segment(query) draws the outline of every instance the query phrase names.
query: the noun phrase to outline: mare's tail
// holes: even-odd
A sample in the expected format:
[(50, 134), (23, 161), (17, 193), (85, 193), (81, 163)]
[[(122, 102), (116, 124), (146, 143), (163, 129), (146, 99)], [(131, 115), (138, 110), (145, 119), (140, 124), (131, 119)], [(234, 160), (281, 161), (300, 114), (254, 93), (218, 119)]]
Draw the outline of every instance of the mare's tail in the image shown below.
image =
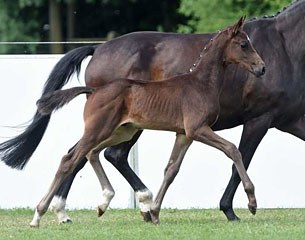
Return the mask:
[[(19, 135), (11, 139), (0, 144), (0, 159), (7, 165), (14, 168), (22, 170), (36, 149), (42, 138), (50, 120), (50, 115), (43, 115), (38, 112), (36, 112), (29, 126)], [(73, 73), (79, 74), (82, 61), (88, 56), (93, 55), (96, 46), (85, 46), (73, 50), (69, 52), (63, 57), (60, 60), (54, 67), (45, 84), (42, 95), (50, 93), (60, 89), (68, 82)]]
[(72, 99), (81, 94), (91, 94), (94, 90), (93, 88), (87, 87), (74, 87), (67, 89), (63, 90), (59, 90), (43, 95), (37, 102), (37, 111), (42, 115), (50, 115), (53, 111), (58, 109), (69, 103)]

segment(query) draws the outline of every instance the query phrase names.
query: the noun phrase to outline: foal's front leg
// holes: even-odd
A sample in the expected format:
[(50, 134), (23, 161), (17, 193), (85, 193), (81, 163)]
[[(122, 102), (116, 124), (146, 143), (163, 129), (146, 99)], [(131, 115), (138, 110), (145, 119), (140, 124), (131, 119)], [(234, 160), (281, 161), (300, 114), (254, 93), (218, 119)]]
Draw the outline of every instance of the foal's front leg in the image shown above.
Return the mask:
[[(245, 123), (243, 129), (241, 140), (239, 146), (239, 150), (242, 154), (242, 158), (245, 168), (247, 169), (258, 146), (263, 138), (267, 132), (270, 126), (272, 120), (271, 115), (267, 114), (262, 116), (261, 116)], [(233, 210), (233, 199), (236, 191), (241, 180), (235, 166), (233, 164), (232, 170), (232, 174), (229, 182), (221, 199), (220, 204), (220, 208), (224, 213), (229, 221), (233, 221), (240, 220)]]
[(99, 159), (99, 155), (100, 151), (96, 152), (92, 151), (89, 155), (88, 153), (88, 158), (97, 176), (103, 191), (102, 196), (102, 202), (97, 208), (98, 217), (102, 216), (106, 210), (115, 194), (114, 190), (103, 168)]
[(254, 191), (254, 186), (249, 177), (247, 173), (243, 163), (241, 154), (233, 143), (230, 142), (217, 135), (209, 126), (203, 126), (197, 129), (189, 131), (186, 131), (187, 136), (195, 140), (206, 144), (216, 148), (220, 150), (225, 153), (228, 157), (232, 159), (239, 175), (243, 184), (244, 188), (249, 200), (248, 207), (251, 213), (255, 215), (257, 207), (256, 199)]
[(159, 213), (161, 208), (162, 202), (169, 186), (173, 181), (179, 171), (181, 164), (186, 153), (188, 149), (192, 142), (193, 141), (185, 136), (186, 135), (181, 134), (177, 134), (174, 147), (173, 148), (167, 167), (165, 168), (163, 181), (158, 193), (151, 207), (151, 211), (150, 212), (152, 220), (153, 223), (158, 224), (159, 222)]

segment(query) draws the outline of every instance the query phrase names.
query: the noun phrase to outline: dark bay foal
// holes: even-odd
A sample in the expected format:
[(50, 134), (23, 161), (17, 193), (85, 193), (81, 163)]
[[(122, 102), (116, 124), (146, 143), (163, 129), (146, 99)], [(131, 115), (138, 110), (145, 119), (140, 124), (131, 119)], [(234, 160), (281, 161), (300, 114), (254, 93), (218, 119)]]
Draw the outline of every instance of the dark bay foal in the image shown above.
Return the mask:
[(82, 137), (75, 147), (63, 158), (50, 189), (37, 206), (31, 226), (38, 227), (41, 217), (47, 210), (54, 195), (64, 180), (74, 169), (84, 157), (88, 158), (100, 181), (103, 191), (103, 197), (109, 202), (104, 202), (98, 208), (100, 216), (104, 213), (114, 193), (113, 189), (105, 173), (99, 160), (99, 153), (106, 147), (118, 144), (131, 139), (139, 129), (149, 129), (173, 131), (177, 133), (175, 146), (165, 173), (165, 177), (155, 202), (148, 201), (151, 217), (154, 223), (159, 223), (159, 214), (163, 198), (170, 184), (178, 172), (185, 153), (193, 140), (215, 147), (222, 151), (233, 160), (240, 177), (249, 200), (248, 206), (250, 211), (254, 214), (257, 206), (254, 191), (254, 187), (246, 172), (240, 153), (235, 145), (220, 137), (212, 131), (211, 127), (217, 120), (219, 113), (219, 97), (224, 77), (225, 69), (230, 63), (238, 64), (257, 76), (263, 75), (265, 69), (264, 62), (253, 48), (246, 33), (242, 29), (244, 19), (242, 17), (234, 26), (226, 29), (218, 34), (203, 51), (197, 67), (191, 73), (182, 75), (158, 82), (148, 82), (139, 80), (119, 79), (108, 83), (98, 88), (82, 87), (73, 88), (66, 90), (59, 90), (44, 96), (38, 101), (38, 113), (50, 115), (53, 110), (62, 106), (67, 103), (79, 94), (84, 93), (89, 94), (84, 111), (85, 130)]

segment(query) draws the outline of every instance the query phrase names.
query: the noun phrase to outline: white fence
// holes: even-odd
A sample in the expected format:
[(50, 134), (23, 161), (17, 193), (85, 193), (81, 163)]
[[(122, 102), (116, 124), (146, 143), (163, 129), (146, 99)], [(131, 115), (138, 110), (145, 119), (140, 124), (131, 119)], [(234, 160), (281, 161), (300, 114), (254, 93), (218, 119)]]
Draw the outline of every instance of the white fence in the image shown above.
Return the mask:
[[(23, 171), (12, 170), (0, 162), (0, 208), (29, 207), (33, 208), (47, 191), (55, 173), (62, 155), (80, 138), (83, 129), (82, 112), (85, 98), (80, 96), (62, 109), (55, 113), (51, 119), (48, 129), (41, 143)], [(305, 207), (305, 192), (302, 184), (305, 180), (305, 163), (304, 159), (305, 149), (302, 141), (293, 137), (275, 130), (270, 130), (258, 149), (248, 172), (255, 185), (259, 207)], [(30, 120), (35, 111), (35, 102), (40, 96), (42, 88), (53, 66), (60, 59), (61, 55), (1, 55), (0, 60), (0, 71), (1, 75), (0, 86), (0, 142), (5, 141), (7, 137), (17, 135), (21, 130), (5, 127), (19, 125)], [(174, 208), (217, 208), (231, 173), (231, 161), (223, 154), (216, 150), (195, 142), (190, 148), (186, 156), (179, 173), (165, 198), (163, 207)], [(174, 140), (175, 134), (157, 131), (145, 131), (140, 139), (138, 147), (138, 162), (139, 176), (151, 191), (156, 194), (163, 177), (163, 170), (166, 165)], [(97, 179), (89, 164), (77, 175), (67, 202), (68, 208), (94, 208), (100, 199), (101, 190)], [(102, 162), (117, 194), (109, 207), (115, 208), (125, 208), (131, 206), (132, 196), (129, 185), (113, 167), (101, 156)], [(218, 133), (238, 145), (241, 132), (241, 127), (220, 132)], [(247, 207), (247, 198), (241, 187), (239, 187), (234, 201), (234, 207)], [(77, 80), (73, 79), (68, 87), (80, 84)], [(83, 62), (82, 71), (84, 70), (89, 59)], [(79, 77), (83, 85), (83, 71)]]

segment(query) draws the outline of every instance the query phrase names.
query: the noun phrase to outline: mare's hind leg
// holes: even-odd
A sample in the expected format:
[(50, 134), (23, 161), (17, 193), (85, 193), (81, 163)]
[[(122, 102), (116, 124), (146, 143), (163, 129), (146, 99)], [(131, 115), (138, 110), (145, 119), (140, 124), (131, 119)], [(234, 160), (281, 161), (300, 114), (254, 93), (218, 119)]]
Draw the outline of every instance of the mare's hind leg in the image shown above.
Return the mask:
[[(71, 223), (72, 221), (71, 219), (66, 212), (65, 208), (66, 204), (66, 200), (74, 179), (79, 171), (84, 167), (87, 162), (87, 158), (83, 158), (73, 171), (64, 181), (56, 192), (51, 205), (52, 205), (52, 209), (55, 213), (57, 216), (59, 223)], [(68, 152), (71, 152), (75, 147), (74, 145)]]
[(163, 181), (158, 193), (151, 207), (151, 216), (153, 223), (158, 224), (159, 222), (159, 213), (161, 208), (162, 202), (169, 186), (173, 181), (179, 171), (182, 162), (186, 152), (190, 145), (191, 145), (192, 141), (184, 135), (182, 134), (177, 134), (176, 139), (167, 167), (165, 168)]
[(71, 188), (73, 182), (78, 172), (84, 167), (87, 162), (87, 158), (83, 158), (73, 171), (64, 181), (61, 185), (57, 192), (56, 192), (52, 202), (51, 207), (52, 210), (56, 215), (58, 219), (59, 223), (72, 223), (72, 221), (65, 209), (67, 196)]
[[(245, 168), (247, 169), (256, 150), (262, 139), (265, 135), (269, 129), (271, 120), (269, 116), (263, 116), (259, 118), (254, 119), (244, 124), (243, 129), (241, 140), (239, 146), (239, 151), (241, 152)], [(241, 180), (236, 169), (235, 165), (232, 165), (232, 174), (230, 180), (220, 201), (220, 208), (226, 216), (229, 221), (239, 220), (238, 216), (235, 213), (232, 206), (234, 196), (238, 186)]]
[(256, 213), (257, 204), (254, 192), (254, 186), (251, 181), (249, 177), (243, 164), (241, 154), (238, 150), (235, 145), (219, 136), (215, 133), (212, 130), (209, 126), (202, 126), (194, 131), (192, 130), (188, 132), (186, 128), (186, 134), (188, 137), (206, 144), (216, 148), (220, 150), (225, 153), (228, 157), (232, 159), (243, 184), (244, 188), (249, 200), (248, 207), (251, 213), (254, 214)]
[(138, 198), (140, 207), (141, 215), (145, 221), (151, 221), (151, 217), (149, 212), (150, 210), (150, 205), (152, 201), (152, 195), (151, 191), (147, 188), (141, 180), (135, 173), (129, 165), (128, 160), (128, 155), (132, 147), (136, 142), (141, 135), (142, 131), (137, 131), (130, 141), (127, 141), (111, 147), (107, 148), (104, 153), (105, 158), (119, 171), (128, 182), (136, 193)]

